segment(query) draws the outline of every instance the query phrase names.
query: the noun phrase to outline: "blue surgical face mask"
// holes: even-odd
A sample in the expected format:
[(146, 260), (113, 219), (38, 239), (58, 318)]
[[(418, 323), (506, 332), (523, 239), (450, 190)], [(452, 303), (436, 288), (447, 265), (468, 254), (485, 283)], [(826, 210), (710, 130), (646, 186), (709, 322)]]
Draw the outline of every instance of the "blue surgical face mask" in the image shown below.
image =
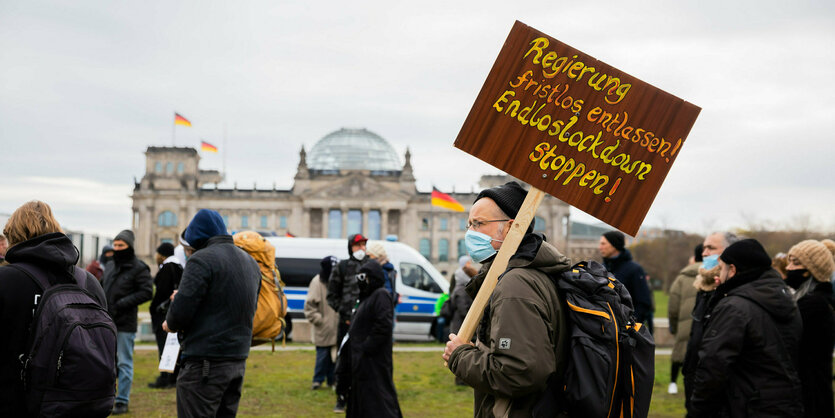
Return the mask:
[(719, 255), (715, 254), (707, 257), (704, 257), (702, 266), (705, 270), (709, 270), (717, 266), (718, 264)]
[(494, 255), (497, 252), (491, 244), (492, 241), (503, 242), (500, 240), (495, 240), (486, 234), (471, 230), (467, 230), (465, 237), (465, 243), (469, 254), (474, 261), (480, 263)]

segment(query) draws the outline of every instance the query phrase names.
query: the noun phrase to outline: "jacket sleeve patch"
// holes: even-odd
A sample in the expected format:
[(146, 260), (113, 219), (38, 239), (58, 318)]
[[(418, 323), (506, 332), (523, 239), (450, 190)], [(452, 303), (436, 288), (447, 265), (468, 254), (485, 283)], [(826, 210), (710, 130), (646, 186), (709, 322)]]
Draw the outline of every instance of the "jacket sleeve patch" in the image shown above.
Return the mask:
[(500, 338), (499, 341), (498, 348), (501, 349), (506, 350), (511, 348), (511, 339), (509, 338)]

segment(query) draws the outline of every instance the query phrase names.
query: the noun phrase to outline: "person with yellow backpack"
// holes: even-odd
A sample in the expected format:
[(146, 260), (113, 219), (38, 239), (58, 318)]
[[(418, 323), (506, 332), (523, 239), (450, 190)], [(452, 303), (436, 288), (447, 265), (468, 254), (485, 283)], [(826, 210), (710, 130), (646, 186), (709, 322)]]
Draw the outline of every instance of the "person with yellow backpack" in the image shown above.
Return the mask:
[(283, 291), (284, 285), (281, 281), (279, 273), (275, 265), (275, 247), (258, 233), (253, 231), (243, 231), (237, 233), (233, 236), (234, 244), (254, 258), (260, 268), (261, 276), (261, 282), (256, 311), (253, 319), (252, 346), (258, 345), (269, 342), (273, 344), (273, 351), (275, 340), (281, 337), (286, 329), (285, 317), (287, 313), (287, 298)]

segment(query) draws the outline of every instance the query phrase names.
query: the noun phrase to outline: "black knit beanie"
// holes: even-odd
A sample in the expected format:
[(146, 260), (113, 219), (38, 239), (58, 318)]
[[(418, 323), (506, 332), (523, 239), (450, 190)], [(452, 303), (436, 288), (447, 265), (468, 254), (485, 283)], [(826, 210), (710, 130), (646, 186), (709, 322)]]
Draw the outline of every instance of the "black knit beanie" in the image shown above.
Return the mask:
[[(500, 186), (486, 189), (480, 192), (474, 202), (474, 203), (485, 197), (491, 198), (506, 215), (511, 219), (515, 219), (528, 193), (519, 183), (512, 181)], [(533, 229), (533, 221), (528, 228), (527, 233), (531, 233)]]
[(751, 239), (745, 239), (734, 243), (727, 247), (722, 253), (719, 258), (727, 264), (733, 264), (739, 273), (750, 271), (765, 271), (771, 268), (772, 261), (763, 247), (757, 240)]
[(169, 257), (174, 255), (174, 247), (171, 243), (165, 242), (164, 241), (156, 250), (156, 252), (161, 255), (165, 257)]
[(624, 234), (619, 231), (612, 230), (614, 231), (609, 231), (603, 234), (603, 237), (619, 252), (624, 251), (625, 247), (625, 239)]

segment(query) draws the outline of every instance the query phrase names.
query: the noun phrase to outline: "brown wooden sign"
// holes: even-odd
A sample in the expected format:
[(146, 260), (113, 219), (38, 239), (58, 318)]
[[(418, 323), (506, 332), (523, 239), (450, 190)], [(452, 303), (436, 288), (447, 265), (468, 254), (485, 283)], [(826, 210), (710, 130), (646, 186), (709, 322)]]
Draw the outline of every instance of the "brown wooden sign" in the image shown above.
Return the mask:
[(514, 25), (455, 142), (455, 146), (631, 235), (636, 234), (671, 166), (678, 155), (701, 109), (694, 105), (652, 86), (517, 21)]

